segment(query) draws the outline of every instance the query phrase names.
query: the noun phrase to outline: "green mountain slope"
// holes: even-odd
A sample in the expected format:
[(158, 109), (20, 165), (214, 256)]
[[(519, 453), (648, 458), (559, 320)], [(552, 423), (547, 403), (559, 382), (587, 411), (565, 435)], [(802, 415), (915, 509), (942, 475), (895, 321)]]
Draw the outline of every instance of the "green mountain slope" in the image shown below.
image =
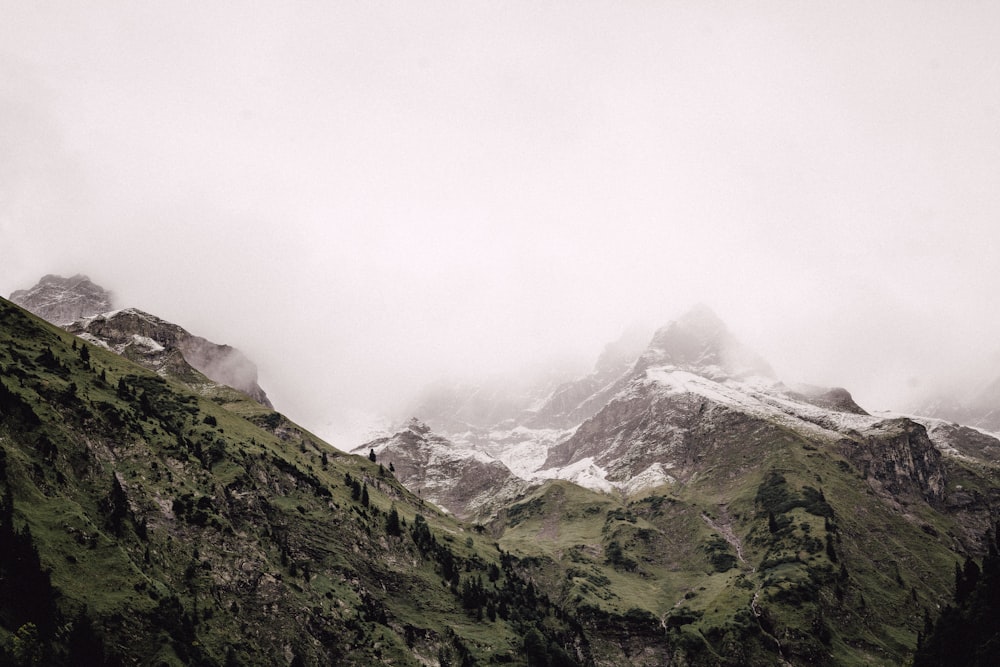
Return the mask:
[(162, 377), (102, 348), (94, 347), (0, 299), (0, 665), (373, 665), (645, 665), (901, 664), (910, 659), (928, 620), (953, 599), (955, 565), (987, 553), (986, 533), (996, 522), (1000, 491), (996, 464), (960, 453), (942, 457), (922, 426), (906, 419), (888, 420), (842, 438), (813, 438), (778, 421), (715, 405), (710, 423), (691, 413), (700, 438), (692, 442), (680, 481), (626, 499), (550, 480), (507, 506), (489, 525), (463, 525), (407, 491), (379, 462), (337, 452), (287, 419), (237, 392), (190, 377)]
[[(776, 424), (731, 411), (716, 420), (711, 443), (698, 450), (697, 474), (627, 501), (560, 481), (551, 481), (509, 506), (490, 527), (504, 549), (524, 555), (532, 575), (554, 599), (574, 610), (592, 639), (603, 634), (601, 628), (617, 627), (633, 652), (657, 655), (648, 664), (765, 664), (898, 665), (910, 659), (926, 620), (951, 599), (955, 563), (986, 550), (984, 535), (997, 511), (998, 475), (994, 464), (938, 454), (922, 426), (905, 419), (883, 421), (871, 433), (837, 441), (807, 437)], [(611, 642), (594, 641), (595, 658)]]
[(357, 664), (522, 664), (531, 655), (557, 656), (568, 665), (589, 662), (587, 641), (575, 623), (520, 574), (517, 560), (502, 554), (486, 535), (463, 527), (405, 491), (377, 462), (339, 454), (306, 431), (237, 392), (204, 397), (47, 324), (0, 299), (0, 539), (0, 664)]

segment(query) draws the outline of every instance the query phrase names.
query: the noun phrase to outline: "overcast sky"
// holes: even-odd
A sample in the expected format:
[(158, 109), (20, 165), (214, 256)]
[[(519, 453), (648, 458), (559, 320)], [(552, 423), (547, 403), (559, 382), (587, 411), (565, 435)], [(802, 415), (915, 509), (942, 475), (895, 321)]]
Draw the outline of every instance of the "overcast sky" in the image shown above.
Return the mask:
[(441, 375), (514, 372), (559, 361), (593, 362), (601, 347), (635, 322), (663, 324), (694, 303), (705, 301), (788, 380), (847, 386), (868, 409), (898, 407), (906, 391), (963, 377), (975, 382), (1000, 375), (997, 255), (1000, 242), (1000, 5), (994, 2), (231, 2), (0, 2), (0, 294), (31, 286), (45, 273), (83, 273), (119, 294), (119, 304), (137, 306), (249, 354), (278, 409), (316, 429), (348, 408), (373, 409)]

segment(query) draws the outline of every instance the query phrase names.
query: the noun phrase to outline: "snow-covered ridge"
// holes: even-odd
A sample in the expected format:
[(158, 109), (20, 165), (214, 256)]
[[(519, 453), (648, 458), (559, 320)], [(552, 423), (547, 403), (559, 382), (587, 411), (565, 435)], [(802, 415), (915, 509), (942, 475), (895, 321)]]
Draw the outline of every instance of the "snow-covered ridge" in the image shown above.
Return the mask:
[[(821, 435), (838, 437), (850, 431), (863, 431), (872, 427), (884, 418), (830, 409), (817, 406), (796, 397), (781, 383), (767, 378), (753, 377), (742, 380), (726, 379), (719, 381), (706, 378), (691, 372), (668, 366), (647, 369), (645, 380), (656, 385), (668, 393), (679, 394), (685, 393), (699, 395), (723, 405), (731, 406), (747, 414), (762, 418), (775, 420), (811, 435)], [(635, 391), (639, 386), (634, 385), (628, 390)]]

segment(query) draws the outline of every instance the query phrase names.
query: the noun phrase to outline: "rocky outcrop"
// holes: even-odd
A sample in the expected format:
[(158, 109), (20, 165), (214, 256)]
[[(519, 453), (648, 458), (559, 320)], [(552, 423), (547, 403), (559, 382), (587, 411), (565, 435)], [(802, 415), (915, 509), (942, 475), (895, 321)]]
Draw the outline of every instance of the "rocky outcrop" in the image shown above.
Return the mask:
[(525, 482), (516, 477), (504, 464), (482, 453), (460, 448), (447, 439), (433, 433), (427, 425), (416, 419), (411, 419), (406, 428), (391, 436), (377, 439), (360, 446), (354, 452), (361, 454), (374, 451), (379, 462), (392, 470), (394, 476), (412, 492), (461, 518), (468, 518), (487, 512), (490, 505), (514, 497), (526, 488)]
[(637, 359), (648, 344), (648, 336), (638, 328), (629, 330), (617, 340), (605, 346), (591, 373), (581, 378), (559, 385), (539, 408), (529, 415), (525, 421), (526, 427), (542, 429), (565, 429), (575, 427), (596, 414), (628, 383)]
[(187, 382), (193, 381), (190, 370), (195, 369), (214, 382), (237, 389), (267, 407), (273, 407), (264, 391), (257, 382), (257, 367), (238, 350), (228, 345), (220, 345), (191, 334), (181, 327), (136, 309), (125, 309), (82, 319), (64, 327), (70, 332), (113, 351), (154, 371), (163, 372)]
[(812, 405), (830, 410), (860, 415), (868, 415), (869, 413), (859, 406), (854, 400), (851, 394), (846, 389), (837, 387), (833, 388), (807, 387), (799, 386), (796, 391), (790, 392), (790, 396)]
[(945, 498), (945, 472), (941, 459), (941, 454), (931, 441), (924, 426), (906, 418), (880, 421), (862, 433), (860, 438), (841, 441), (840, 452), (851, 461), (869, 483), (878, 490), (898, 498), (909, 495), (921, 497), (933, 505), (940, 506)]
[(56, 325), (64, 326), (81, 318), (112, 310), (114, 306), (112, 293), (94, 283), (85, 275), (77, 275), (67, 278), (51, 274), (43, 277), (36, 285), (29, 289), (16, 291), (11, 294), (10, 300), (42, 318)]

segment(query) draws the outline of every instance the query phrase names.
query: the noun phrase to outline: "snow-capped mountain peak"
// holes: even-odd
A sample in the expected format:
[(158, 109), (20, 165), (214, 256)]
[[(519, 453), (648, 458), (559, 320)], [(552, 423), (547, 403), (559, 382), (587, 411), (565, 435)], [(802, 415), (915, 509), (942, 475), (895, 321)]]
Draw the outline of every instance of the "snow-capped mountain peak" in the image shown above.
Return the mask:
[(673, 322), (658, 330), (646, 350), (640, 357), (636, 365), (636, 373), (655, 366), (670, 366), (716, 379), (753, 377), (774, 378), (774, 373), (767, 362), (736, 339), (725, 324), (711, 309), (704, 305), (698, 305)]

